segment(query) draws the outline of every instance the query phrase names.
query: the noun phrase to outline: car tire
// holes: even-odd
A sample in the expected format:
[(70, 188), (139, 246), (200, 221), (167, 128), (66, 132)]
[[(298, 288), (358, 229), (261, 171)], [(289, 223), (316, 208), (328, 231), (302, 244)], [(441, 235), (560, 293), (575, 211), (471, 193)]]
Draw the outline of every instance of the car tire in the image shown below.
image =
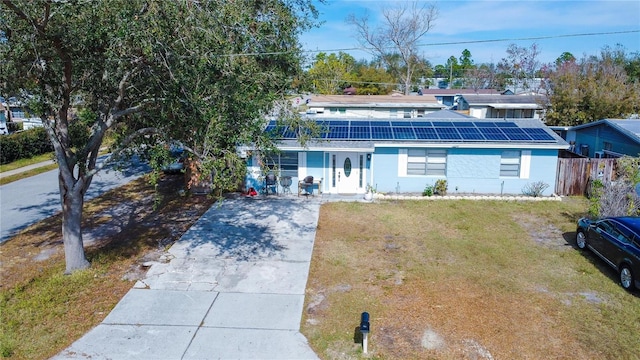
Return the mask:
[(631, 268), (627, 265), (625, 264), (620, 267), (619, 277), (621, 286), (626, 290), (632, 290), (635, 286), (634, 287), (635, 282), (633, 274)]
[(580, 249), (584, 249), (586, 248), (587, 240), (585, 232), (581, 230), (578, 230), (576, 236), (576, 246)]

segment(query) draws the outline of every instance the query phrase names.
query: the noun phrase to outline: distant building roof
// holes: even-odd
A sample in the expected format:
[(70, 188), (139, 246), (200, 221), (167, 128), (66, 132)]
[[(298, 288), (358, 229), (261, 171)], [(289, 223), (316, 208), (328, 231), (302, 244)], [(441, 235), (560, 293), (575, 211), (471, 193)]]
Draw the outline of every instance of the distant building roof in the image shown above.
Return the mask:
[(521, 108), (543, 109), (548, 101), (546, 97), (542, 95), (488, 95), (466, 94), (461, 97), (471, 106), (487, 106), (501, 109), (518, 108), (523, 109)]
[(424, 118), (431, 119), (440, 119), (444, 118), (449, 119), (476, 119), (475, 117), (471, 116), (451, 110), (444, 109), (442, 110), (441, 110), (430, 113), (424, 115)]
[(436, 96), (441, 95), (457, 95), (467, 94), (490, 95), (498, 95), (500, 94), (497, 90), (493, 89), (422, 89), (422, 95), (432, 95)]
[(443, 104), (439, 104), (434, 96), (424, 96), (386, 95), (319, 95), (310, 97), (309, 107), (328, 107), (332, 106), (337, 107), (359, 107), (364, 106), (387, 107), (400, 107), (404, 106), (444, 108)]

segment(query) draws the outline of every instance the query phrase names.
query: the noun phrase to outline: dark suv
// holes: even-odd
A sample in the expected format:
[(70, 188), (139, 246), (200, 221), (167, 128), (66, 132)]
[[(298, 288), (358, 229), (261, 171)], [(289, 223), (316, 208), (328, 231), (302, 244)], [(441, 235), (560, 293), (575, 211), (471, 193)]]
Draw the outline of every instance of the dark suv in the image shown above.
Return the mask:
[(629, 291), (634, 288), (640, 288), (640, 248), (640, 217), (608, 217), (598, 220), (593, 220), (582, 218), (578, 220), (576, 239), (576, 245), (581, 249), (588, 248), (618, 272), (621, 286)]

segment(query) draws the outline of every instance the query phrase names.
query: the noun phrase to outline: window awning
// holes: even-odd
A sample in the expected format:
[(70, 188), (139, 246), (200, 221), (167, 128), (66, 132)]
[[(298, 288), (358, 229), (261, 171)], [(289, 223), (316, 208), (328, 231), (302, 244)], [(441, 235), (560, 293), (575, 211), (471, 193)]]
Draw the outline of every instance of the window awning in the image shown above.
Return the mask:
[(542, 109), (544, 108), (540, 105), (536, 104), (491, 104), (487, 106), (497, 109), (505, 109), (509, 110), (514, 109), (521, 109), (525, 110), (534, 109), (532, 110), (538, 109)]

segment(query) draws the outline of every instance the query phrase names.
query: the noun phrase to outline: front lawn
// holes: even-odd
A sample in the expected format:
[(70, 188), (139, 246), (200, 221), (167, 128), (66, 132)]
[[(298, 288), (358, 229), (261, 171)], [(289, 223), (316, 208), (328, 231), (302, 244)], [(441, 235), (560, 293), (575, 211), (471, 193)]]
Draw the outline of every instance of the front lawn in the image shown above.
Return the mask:
[[(319, 356), (324, 359), (376, 358), (380, 359), (637, 359), (640, 346), (640, 299), (637, 292), (628, 294), (617, 283), (617, 274), (591, 253), (578, 251), (573, 244), (577, 219), (587, 211), (585, 199), (570, 198), (560, 202), (508, 202), (463, 200), (451, 201), (394, 201), (375, 203), (333, 203), (322, 205), (307, 290), (302, 330)], [(370, 312), (369, 354), (363, 356), (356, 329), (363, 311)]]

